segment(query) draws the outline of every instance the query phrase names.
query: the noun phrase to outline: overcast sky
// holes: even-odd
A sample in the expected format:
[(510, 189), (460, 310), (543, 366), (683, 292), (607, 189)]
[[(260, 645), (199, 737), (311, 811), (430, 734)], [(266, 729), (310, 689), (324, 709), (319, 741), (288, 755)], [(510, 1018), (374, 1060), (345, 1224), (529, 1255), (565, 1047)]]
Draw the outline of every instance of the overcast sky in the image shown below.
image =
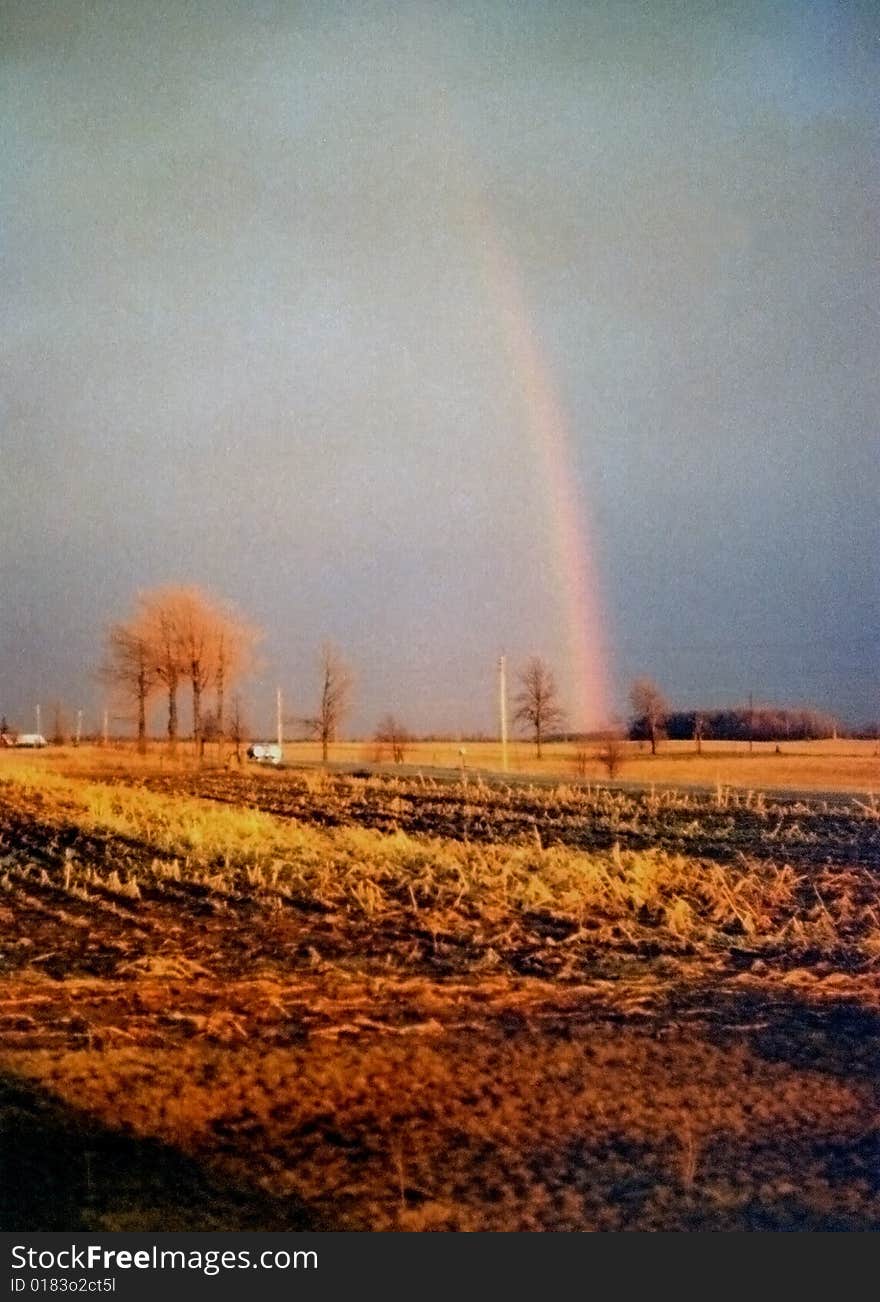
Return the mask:
[(334, 638), (357, 672), (351, 732), (365, 734), (392, 708), (415, 730), (493, 729), (495, 657), (544, 654), (574, 702), (555, 507), (536, 464), (535, 437), (486, 266), (489, 245), (502, 249), (567, 432), (570, 485), (597, 579), (615, 708), (622, 711), (633, 674), (652, 674), (677, 705), (813, 701), (857, 722), (878, 717), (878, 387), (878, 18), (873, 0), (806, 0), (350, 3), (265, 0), (2, 0), (3, 334), (0, 622), (0, 710), (31, 728), (34, 703), (61, 699), (93, 723), (103, 698), (90, 676), (107, 622), (125, 616), (138, 589), (185, 580), (229, 598), (266, 631), (263, 668), (246, 693), (257, 727), (268, 726), (278, 681), (296, 713), (312, 712), (319, 642)]

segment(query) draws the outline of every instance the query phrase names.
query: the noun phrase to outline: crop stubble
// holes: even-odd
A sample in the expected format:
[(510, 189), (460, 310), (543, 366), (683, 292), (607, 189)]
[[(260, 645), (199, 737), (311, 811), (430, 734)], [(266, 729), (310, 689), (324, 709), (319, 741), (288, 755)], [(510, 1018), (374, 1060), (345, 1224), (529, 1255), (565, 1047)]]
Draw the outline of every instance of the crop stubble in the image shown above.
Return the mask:
[[(17, 1094), (5, 1111), (11, 1160), (27, 1163), (14, 1136), (41, 1133), (34, 1119), (49, 1107), (71, 1150), (80, 1185), (35, 1159), (34, 1197), (6, 1214), (42, 1218), (39, 1228), (284, 1227), (517, 1229), (880, 1227), (876, 1127), (878, 814), (872, 803), (768, 800), (760, 796), (634, 796), (568, 787), (554, 792), (212, 771), (111, 783), (18, 773), (0, 787), (3, 1069)], [(136, 1146), (120, 1162), (143, 1176), (121, 1185), (91, 1175), (82, 1193), (83, 1155), (116, 1143)], [(174, 1159), (194, 1164), (187, 1206), (172, 1198), (163, 1171)]]

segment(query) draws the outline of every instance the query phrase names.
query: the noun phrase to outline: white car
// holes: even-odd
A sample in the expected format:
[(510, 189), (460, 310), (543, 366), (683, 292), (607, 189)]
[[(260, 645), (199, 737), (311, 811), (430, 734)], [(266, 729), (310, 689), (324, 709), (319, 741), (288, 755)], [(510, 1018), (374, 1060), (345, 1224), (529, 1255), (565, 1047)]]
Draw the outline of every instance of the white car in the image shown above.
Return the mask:
[(247, 749), (248, 758), (261, 763), (269, 763), (277, 765), (281, 763), (283, 756), (281, 747), (275, 743), (253, 743)]

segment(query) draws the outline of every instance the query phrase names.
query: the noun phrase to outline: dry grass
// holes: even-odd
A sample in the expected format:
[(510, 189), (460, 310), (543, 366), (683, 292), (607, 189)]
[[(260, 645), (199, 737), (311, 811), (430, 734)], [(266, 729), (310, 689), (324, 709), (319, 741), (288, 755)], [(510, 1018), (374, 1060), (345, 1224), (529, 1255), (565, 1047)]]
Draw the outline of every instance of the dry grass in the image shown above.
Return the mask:
[[(880, 792), (880, 750), (876, 741), (829, 740), (780, 743), (778, 753), (775, 743), (755, 743), (751, 752), (747, 743), (704, 741), (702, 755), (695, 754), (693, 742), (664, 742), (656, 756), (651, 755), (646, 743), (624, 742), (618, 776), (622, 781), (678, 785), (724, 785), (751, 789)], [(28, 762), (41, 768), (71, 773), (146, 774), (199, 770), (199, 762), (190, 744), (181, 742), (173, 758), (162, 744), (152, 742), (146, 755), (137, 755), (132, 745), (64, 747), (28, 754)], [(608, 776), (598, 743), (585, 746), (563, 743), (547, 745), (541, 761), (536, 760), (533, 746), (517, 740), (509, 746), (509, 770), (512, 776), (554, 778), (565, 780), (606, 781)], [(422, 742), (411, 743), (406, 752), (407, 769), (437, 768), (459, 773), (473, 774), (478, 771), (501, 772), (501, 750), (497, 742)], [(332, 763), (373, 766), (375, 758), (375, 743), (338, 743), (331, 748)], [(319, 743), (290, 741), (284, 748), (286, 764), (318, 765), (321, 759)], [(0, 771), (20, 763), (21, 753), (0, 750)], [(220, 758), (215, 747), (208, 747), (205, 765), (216, 765)], [(233, 764), (231, 748), (225, 747), (224, 762)], [(387, 763), (385, 771), (394, 772), (395, 766)]]
[[(75, 779), (21, 766), (0, 781), (0, 796), (6, 808), (50, 828), (71, 828), (123, 838), (141, 848), (123, 872), (80, 859), (74, 846), (64, 855), (63, 888), (74, 893), (97, 885), (136, 900), (142, 887), (169, 880), (198, 883), (219, 895), (252, 895), (269, 903), (309, 902), (373, 920), (466, 936), (502, 934), (513, 925), (551, 926), (567, 939), (601, 943), (622, 939), (635, 943), (647, 933), (675, 949), (684, 945), (727, 950), (736, 936), (754, 946), (848, 954), (848, 962), (875, 964), (880, 957), (876, 877), (856, 867), (797, 871), (787, 863), (741, 856), (736, 863), (722, 866), (699, 857), (657, 849), (581, 851), (562, 844), (542, 845), (538, 835), (529, 844), (481, 843), (348, 826), (323, 828), (249, 808), (128, 786)], [(630, 798), (601, 792), (591, 798), (595, 807), (620, 804), (622, 817), (629, 813)], [(861, 817), (875, 825), (877, 809), (867, 805)], [(653, 797), (658, 816), (672, 796)]]
[[(703, 742), (703, 755), (695, 754), (693, 742), (661, 742), (659, 754), (653, 756), (645, 742), (622, 742), (618, 778), (636, 783), (748, 786), (767, 789), (850, 790), (867, 793), (880, 791), (880, 752), (875, 741), (781, 742), (777, 755), (776, 742), (756, 742), (751, 751), (747, 742)], [(556, 777), (567, 780), (608, 781), (608, 772), (599, 743), (583, 746), (561, 741), (545, 747), (542, 759), (536, 759), (534, 747), (520, 741), (509, 743), (509, 771), (514, 776)], [(425, 742), (407, 746), (406, 763), (408, 767), (446, 768), (461, 772), (463, 747), (463, 770), (501, 772), (501, 750), (498, 742)], [(331, 757), (336, 763), (371, 764), (373, 746), (341, 743), (333, 748)], [(310, 764), (320, 762), (320, 748), (311, 742), (291, 742), (283, 748), (286, 764)]]
[[(776, 789), (880, 791), (880, 752), (877, 741), (829, 740), (825, 741), (780, 743), (778, 754), (775, 743), (755, 743), (751, 752), (747, 743), (706, 741), (701, 755), (696, 755), (693, 742), (663, 742), (657, 755), (652, 757), (647, 743), (623, 742), (618, 778), (624, 781), (677, 785), (686, 784), (713, 785), (718, 782), (731, 786)], [(545, 746), (541, 761), (536, 760), (534, 747), (520, 740), (509, 744), (509, 770), (512, 775), (592, 781), (607, 781), (607, 765), (603, 762), (601, 744), (556, 743)], [(441, 768), (460, 772), (464, 758), (464, 772), (486, 771), (500, 773), (503, 765), (498, 742), (425, 742), (414, 743), (407, 749), (406, 764), (410, 767)], [(332, 748), (331, 760), (348, 764), (372, 764), (373, 747), (341, 743)], [(319, 762), (320, 749), (311, 742), (286, 744), (285, 761), (291, 764)]]
[[(880, 1045), (880, 909), (876, 855), (877, 800), (775, 802), (758, 791), (628, 794), (569, 784), (521, 790), (328, 777), (322, 773), (195, 776), (157, 763), (108, 765), (101, 781), (80, 752), (62, 773), (56, 756), (2, 756), (0, 780), (0, 1162), (14, 1172), (16, 1195), (4, 1202), (34, 1230), (296, 1229), (399, 1230), (878, 1230), (880, 1223), (875, 1077)], [(422, 801), (451, 835), (408, 834), (344, 821), (371, 808), (390, 825)], [(610, 829), (622, 842), (590, 850), (550, 839), (565, 826)], [(723, 839), (728, 856), (674, 851), (671, 836), (690, 846)], [(480, 819), (497, 840), (470, 839)], [(798, 864), (786, 857), (797, 847), (816, 856)]]

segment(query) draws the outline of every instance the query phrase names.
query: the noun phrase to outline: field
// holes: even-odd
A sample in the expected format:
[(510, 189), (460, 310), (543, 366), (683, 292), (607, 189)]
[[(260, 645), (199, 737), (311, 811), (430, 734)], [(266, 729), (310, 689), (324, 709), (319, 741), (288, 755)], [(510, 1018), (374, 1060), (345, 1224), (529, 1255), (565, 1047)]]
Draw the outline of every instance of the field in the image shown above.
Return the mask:
[[(867, 791), (880, 789), (880, 748), (877, 741), (831, 740), (777, 743), (755, 742), (750, 750), (747, 742), (704, 741), (699, 755), (693, 742), (661, 742), (656, 756), (651, 754), (649, 743), (621, 742), (618, 778), (626, 782), (705, 786), (727, 785), (773, 789), (851, 789)], [(513, 778), (533, 777), (542, 779), (607, 781), (608, 773), (598, 744), (552, 743), (544, 746), (541, 759), (537, 761), (534, 746), (519, 739), (508, 745), (508, 771)], [(499, 742), (473, 741), (451, 742), (419, 741), (406, 746), (404, 761), (408, 770), (447, 768), (466, 773), (502, 773), (502, 754)], [(349, 765), (370, 764), (379, 759), (393, 772), (387, 749), (370, 742), (333, 746), (333, 758)], [(292, 764), (315, 764), (320, 760), (320, 748), (316, 743), (294, 742), (284, 745), (285, 760)]]
[[(793, 753), (628, 757), (623, 779), (656, 773), (654, 789), (608, 789), (595, 773), (575, 781), (571, 754), (548, 752), (540, 782), (487, 783), (467, 767), (461, 782), (439, 782), (429, 773), (449, 752), (408, 756), (407, 768), (375, 775), (226, 768), (89, 750), (0, 755), (0, 1162), (7, 1176), (0, 1202), (2, 1228), (58, 1230), (305, 1228), (371, 1230), (880, 1229), (880, 1131), (876, 1107), (880, 1039), (880, 801), (874, 800), (875, 744), (840, 743)], [(749, 777), (737, 789), (721, 778), (722, 763)], [(665, 789), (677, 762), (683, 785)]]
[[(704, 741), (698, 755), (693, 742), (662, 742), (655, 756), (646, 742), (623, 742), (620, 746), (620, 768), (615, 777), (621, 782), (691, 787), (729, 786), (765, 790), (847, 790), (863, 794), (880, 793), (880, 743), (875, 740), (830, 739), (822, 741), (768, 743)], [(498, 741), (416, 741), (406, 745), (403, 766), (392, 764), (388, 748), (369, 741), (337, 743), (331, 747), (331, 767), (358, 769), (366, 767), (393, 775), (426, 773), (441, 770), (471, 778), (481, 774), (503, 776), (502, 752)], [(537, 761), (534, 746), (520, 739), (511, 741), (508, 748), (508, 772), (511, 780), (608, 782), (609, 775), (598, 744), (551, 743), (544, 746), (541, 759)], [(180, 743), (176, 759), (169, 761), (164, 745), (151, 742), (147, 756), (139, 757), (125, 743), (105, 749), (87, 747), (52, 750), (53, 759), (59, 756), (68, 771), (121, 771), (131, 773), (197, 766), (189, 745)], [(307, 741), (287, 741), (284, 746), (285, 764), (298, 767), (315, 767), (321, 764), (321, 744)], [(207, 748), (209, 763), (221, 762), (212, 747)]]

